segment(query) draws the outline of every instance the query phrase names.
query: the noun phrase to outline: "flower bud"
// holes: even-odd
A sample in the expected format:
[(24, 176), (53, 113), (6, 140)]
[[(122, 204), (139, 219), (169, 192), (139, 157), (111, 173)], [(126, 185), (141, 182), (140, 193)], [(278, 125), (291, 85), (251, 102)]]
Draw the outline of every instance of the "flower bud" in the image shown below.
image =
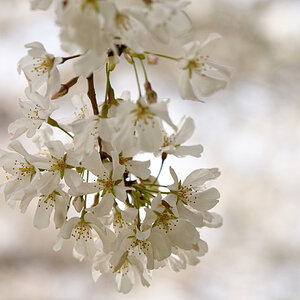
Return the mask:
[(72, 203), (75, 209), (78, 213), (81, 212), (81, 211), (84, 206), (84, 200), (82, 196), (78, 196), (74, 198)]

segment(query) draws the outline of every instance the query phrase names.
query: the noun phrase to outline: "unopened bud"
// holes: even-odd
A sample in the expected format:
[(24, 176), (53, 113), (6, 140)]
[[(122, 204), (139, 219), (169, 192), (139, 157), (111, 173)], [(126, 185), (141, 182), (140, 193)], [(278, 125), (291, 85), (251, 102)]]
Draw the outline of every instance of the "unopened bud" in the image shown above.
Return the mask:
[(77, 83), (79, 77), (75, 77), (73, 78), (65, 84), (61, 84), (61, 86), (60, 90), (51, 97), (51, 100), (54, 100), (59, 98), (67, 94), (70, 88), (71, 87)]
[(125, 53), (124, 52), (124, 56), (127, 61), (131, 64), (133, 64), (133, 60), (131, 56), (129, 54)]
[(148, 65), (149, 64), (156, 65), (158, 62), (158, 57), (156, 55), (150, 54), (147, 54), (146, 56)]
[(146, 95), (148, 103), (153, 104), (153, 103), (157, 103), (157, 93), (153, 90), (149, 81), (146, 81), (144, 85), (146, 93)]
[(74, 198), (72, 203), (75, 209), (78, 213), (81, 212), (81, 211), (84, 206), (84, 200), (82, 196), (78, 196)]
[(118, 56), (114, 55), (110, 56), (108, 56), (106, 60), (106, 61), (108, 64), (108, 69), (110, 72), (113, 71), (116, 65), (117, 64), (118, 64), (120, 59), (119, 58)]
[(92, 206), (94, 207), (95, 206), (99, 203), (99, 196), (100, 196), (98, 192), (94, 197), (94, 202)]

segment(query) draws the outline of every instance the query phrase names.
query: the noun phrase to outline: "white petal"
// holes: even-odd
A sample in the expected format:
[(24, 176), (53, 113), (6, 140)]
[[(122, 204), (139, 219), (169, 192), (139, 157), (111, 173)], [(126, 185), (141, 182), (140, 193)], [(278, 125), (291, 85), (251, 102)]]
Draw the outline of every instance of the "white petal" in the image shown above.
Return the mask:
[(175, 189), (175, 191), (178, 187), (178, 178), (176, 174), (176, 173), (172, 167), (169, 167), (169, 170), (172, 177), (174, 181), (174, 183), (168, 187), (170, 188), (168, 189)]
[(195, 209), (201, 211), (206, 211), (212, 208), (219, 202), (220, 194), (217, 189), (213, 188), (211, 188), (203, 192), (198, 193), (193, 196), (198, 197), (194, 200), (196, 201), (190, 201), (190, 205)]
[(66, 222), (65, 222), (61, 228), (60, 233), (61, 237), (65, 239), (69, 239), (71, 236), (72, 231), (76, 224), (80, 222), (80, 218), (78, 217), (74, 217), (72, 218)]
[(151, 244), (153, 251), (153, 255), (156, 260), (160, 261), (164, 259), (165, 259), (171, 255), (171, 243), (167, 235), (163, 232), (162, 231), (153, 229), (150, 236), (148, 240)]
[(191, 146), (180, 146), (176, 147), (175, 151), (172, 154), (176, 156), (177, 157), (192, 156), (196, 157), (200, 157), (202, 152), (203, 152), (203, 147), (200, 145), (195, 145)]
[(145, 180), (149, 177), (151, 173), (149, 169), (148, 169), (150, 165), (150, 161), (139, 161), (131, 160), (125, 163), (125, 165), (129, 172), (142, 179)]
[(178, 130), (175, 136), (175, 142), (174, 140), (175, 145), (179, 144), (180, 145), (188, 140), (192, 135), (195, 129), (195, 124), (193, 119), (189, 117), (187, 118), (182, 118), (178, 127)]
[(41, 199), (38, 204), (34, 217), (34, 226), (39, 229), (43, 229), (48, 227), (50, 223), (50, 217), (54, 207), (48, 203), (52, 199), (47, 199), (47, 196), (43, 197), (41, 197)]
[(186, 207), (184, 205), (180, 200), (178, 203), (178, 212), (180, 217), (189, 221), (196, 227), (203, 227), (204, 225), (204, 223), (202, 215), (199, 214), (199, 215), (193, 212)]
[(98, 217), (101, 217), (106, 215), (109, 214), (113, 206), (114, 202), (114, 196), (110, 193), (106, 193), (102, 198), (97, 206), (92, 209), (94, 210)]
[(197, 187), (202, 185), (207, 181), (212, 180), (216, 178), (220, 175), (220, 173), (217, 168), (212, 168), (210, 169), (198, 169), (189, 174), (182, 184), (185, 186), (189, 186), (189, 185)]
[(124, 202), (126, 201), (127, 195), (126, 191), (131, 188), (129, 188), (124, 186), (123, 187), (121, 184), (114, 186), (113, 191), (114, 189), (114, 193), (116, 197), (116, 198)]
[(195, 93), (190, 81), (189, 74), (189, 72), (187, 71), (183, 71), (180, 77), (179, 84), (180, 94), (183, 99), (185, 99), (203, 102), (203, 99), (197, 95)]
[(46, 143), (45, 143), (51, 155), (56, 158), (59, 159), (63, 158), (65, 151), (63, 143), (60, 141), (51, 141)]
[(56, 226), (56, 228), (60, 228), (64, 223), (66, 219), (67, 213), (68, 204), (67, 199), (61, 196), (56, 196), (55, 207), (54, 222)]
[(192, 224), (185, 220), (179, 219), (175, 221), (174, 222), (174, 226), (170, 227), (173, 229), (168, 231), (168, 235), (173, 244), (185, 250), (190, 250), (192, 249), (194, 244), (196, 244), (199, 240), (199, 234), (198, 232)]

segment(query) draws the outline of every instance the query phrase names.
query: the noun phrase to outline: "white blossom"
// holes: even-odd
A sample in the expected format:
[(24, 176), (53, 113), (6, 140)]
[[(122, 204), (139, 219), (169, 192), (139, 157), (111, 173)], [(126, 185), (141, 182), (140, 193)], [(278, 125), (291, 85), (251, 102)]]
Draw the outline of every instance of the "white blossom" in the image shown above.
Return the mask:
[(65, 222), (60, 231), (60, 236), (64, 239), (68, 239), (72, 236), (75, 240), (74, 249), (79, 256), (81, 260), (86, 257), (91, 258), (95, 256), (97, 248), (96, 249), (95, 240), (92, 229), (96, 232), (103, 244), (103, 248), (105, 252), (108, 252), (110, 248), (110, 245), (114, 236), (114, 234), (107, 228), (96, 218), (92, 214), (88, 213), (82, 218), (74, 217)]
[(232, 68), (218, 63), (210, 59), (209, 56), (202, 54), (202, 49), (210, 42), (221, 37), (217, 34), (210, 34), (208, 38), (202, 43), (199, 41), (194, 41), (189, 43), (184, 46), (184, 57), (178, 61), (178, 67), (183, 70), (180, 80), (180, 91), (182, 98), (192, 100), (199, 100), (201, 101), (221, 89), (225, 88), (231, 76)]
[(39, 180), (40, 176), (40, 173), (37, 167), (30, 163), (32, 157), (24, 148), (19, 141), (14, 141), (10, 143), (9, 148), (16, 152), (4, 152), (0, 157), (0, 165), (10, 176), (7, 177), (8, 179), (4, 186), (4, 193), (6, 201), (12, 205), (14, 205), (16, 201), (30, 201), (36, 194), (36, 184)]
[[(54, 208), (55, 211), (54, 216), (54, 221), (56, 228), (60, 228), (64, 223), (66, 218), (68, 205), (69, 205), (69, 196), (59, 187), (47, 195), (40, 194), (37, 207), (34, 217), (34, 226), (39, 229), (47, 228), (50, 223), (50, 218)], [(23, 207), (24, 211), (27, 208)]]
[(76, 178), (77, 172), (72, 169), (72, 164), (75, 158), (71, 155), (68, 155), (68, 150), (66, 153), (65, 147), (61, 141), (50, 141), (45, 144), (49, 151), (49, 153), (43, 156), (36, 157), (31, 160), (32, 164), (44, 171), (41, 176), (37, 188), (40, 193), (44, 195), (48, 195), (58, 188), (62, 178), (64, 178), (67, 184), (70, 182), (77, 182), (72, 178)]
[(204, 148), (200, 145), (188, 146), (182, 146), (181, 144), (185, 143), (192, 135), (195, 129), (194, 122), (192, 118), (185, 118), (184, 116), (181, 120), (176, 132), (169, 136), (164, 133), (163, 144), (160, 150), (160, 154), (165, 153), (174, 155), (178, 157), (181, 157), (189, 155), (197, 157), (201, 157), (200, 156)]
[(8, 128), (8, 132), (13, 140), (26, 132), (26, 135), (29, 139), (35, 135), (37, 129), (41, 127), (43, 123), (47, 123), (48, 119), (51, 115), (53, 111), (57, 109), (56, 105), (50, 101), (48, 97), (42, 97), (38, 92), (31, 93), (27, 88), (25, 91), (28, 100), (20, 100), (19, 103), (22, 113), (24, 117), (17, 120), (10, 124)]
[(139, 8), (133, 8), (135, 15), (145, 26), (149, 30), (153, 36), (161, 42), (165, 43), (169, 43), (171, 38), (177, 38), (188, 32), (191, 28), (191, 22), (188, 16), (183, 10), (189, 3), (188, 1), (154, 1), (143, 9)]
[(136, 103), (129, 101), (122, 101), (116, 110), (116, 118), (114, 119), (116, 132), (112, 139), (112, 144), (115, 149), (120, 152), (124, 149), (129, 148), (137, 148), (146, 152), (153, 152), (158, 150), (162, 144), (163, 140), (162, 121), (163, 120), (175, 129), (177, 128), (172, 122), (169, 117), (167, 110), (168, 101), (160, 101), (154, 104), (147, 104), (144, 98), (140, 98)]
[(127, 196), (125, 191), (129, 189), (124, 186), (123, 177), (124, 167), (119, 164), (118, 158), (116, 153), (113, 154), (113, 163), (107, 163), (103, 164), (98, 153), (95, 150), (90, 156), (83, 159), (81, 165), (94, 174), (96, 178), (91, 183), (83, 182), (74, 189), (71, 188), (70, 193), (75, 196), (79, 196), (83, 194), (100, 193), (101, 198), (98, 205), (90, 209), (91, 210), (96, 213), (97, 216), (101, 217), (109, 214), (113, 206), (115, 198), (125, 202)]
[(62, 57), (57, 57), (47, 52), (42, 44), (38, 42), (33, 42), (24, 46), (29, 49), (27, 55), (20, 60), (18, 64), (18, 70), (19, 72), (23, 71), (28, 81), (31, 92), (35, 92), (45, 83), (47, 83), (47, 90), (46, 94), (50, 96), (59, 90), (60, 86), (60, 74), (56, 66), (62, 62)]
[[(187, 250), (191, 250), (194, 246), (199, 240), (199, 234), (195, 227), (187, 220), (182, 219), (177, 217), (169, 208), (170, 207), (166, 201), (162, 199), (161, 194), (152, 200), (151, 209), (146, 209), (146, 218), (144, 222), (145, 224), (149, 224), (153, 223), (153, 227), (156, 228), (158, 234), (162, 235), (163, 239), (159, 238), (165, 241), (165, 245), (171, 250), (172, 246)], [(168, 249), (164, 249), (163, 251), (168, 251)]]
[[(202, 146), (187, 144), (195, 130), (193, 118), (183, 117), (177, 127), (170, 118), (168, 109), (169, 99), (157, 100), (159, 93), (147, 73), (148, 66), (142, 62), (158, 64), (158, 56), (176, 61), (181, 72), (180, 91), (183, 98), (200, 101), (226, 86), (231, 74), (231, 69), (212, 60), (201, 51), (211, 41), (220, 37), (212, 33), (205, 42), (193, 41), (183, 46), (183, 57), (176, 58), (147, 47), (155, 48), (152, 37), (160, 42), (167, 44), (176, 39), (184, 39), (192, 24), (184, 9), (190, 2), (183, 0), (142, 0), (136, 1), (98, 0), (29, 0), (31, 8), (45, 10), (55, 1), (56, 22), (60, 29), (60, 41), (63, 49), (72, 55), (61, 58), (49, 53), (40, 42), (27, 43), (28, 54), (19, 61), (18, 70), (24, 73), (28, 82), (25, 92), (28, 99), (19, 102), (23, 116), (8, 126), (12, 140), (9, 146), (10, 152), (0, 149), (0, 165), (6, 173), (7, 182), (0, 185), (9, 206), (18, 203), (23, 214), (32, 202), (37, 204), (32, 224), (39, 229), (47, 228), (52, 220), (59, 232), (53, 250), (58, 251), (62, 246), (65, 239), (74, 239), (73, 256), (81, 261), (86, 258), (92, 261), (92, 276), (95, 281), (103, 274), (108, 272), (115, 276), (118, 292), (129, 293), (137, 282), (148, 288), (152, 270), (168, 266), (176, 272), (197, 264), (208, 249), (207, 243), (200, 238), (203, 227), (214, 228), (222, 226), (222, 217), (211, 211), (219, 201), (220, 193), (208, 182), (220, 176), (218, 169), (206, 169), (197, 167), (183, 181), (170, 166), (173, 183), (168, 185), (160, 175), (166, 159), (171, 155), (181, 158), (190, 155), (199, 158), (203, 150)], [(139, 97), (136, 101), (131, 100), (130, 91), (124, 91), (118, 99), (115, 92), (118, 88), (118, 62), (128, 63), (132, 73), (126, 73), (129, 79), (132, 74), (136, 77)], [(60, 101), (67, 100), (70, 92), (74, 108), (67, 118), (56, 120), (53, 113)], [(58, 64), (64, 70), (66, 60), (72, 66), (77, 76), (61, 85)], [(37, 144), (38, 154), (29, 154), (16, 138), (24, 134)], [(98, 93), (98, 74), (93, 73), (98, 69), (106, 75), (104, 97)], [(161, 157), (162, 161), (158, 175), (151, 174), (152, 155)], [(64, 144), (55, 134), (60, 130), (69, 136)], [(84, 80), (88, 88), (79, 91)], [(142, 90), (141, 71), (145, 80)]]
[(168, 187), (171, 193), (166, 196), (165, 201), (171, 206), (174, 213), (176, 215), (191, 221), (194, 226), (200, 227), (204, 226), (203, 219), (203, 214), (204, 214), (218, 203), (220, 195), (217, 189), (213, 188), (206, 188), (205, 183), (210, 180), (217, 178), (220, 174), (217, 169), (199, 169), (192, 172), (183, 182), (179, 181), (175, 172), (170, 166), (170, 172), (173, 179), (174, 183)]

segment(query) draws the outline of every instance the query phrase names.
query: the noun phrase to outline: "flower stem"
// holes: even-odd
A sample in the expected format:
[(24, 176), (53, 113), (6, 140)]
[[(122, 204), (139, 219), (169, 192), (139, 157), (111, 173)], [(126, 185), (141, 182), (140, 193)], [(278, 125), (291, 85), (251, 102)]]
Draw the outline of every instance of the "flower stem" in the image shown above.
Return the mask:
[(72, 59), (77, 58), (81, 56), (81, 54), (77, 54), (79, 55), (75, 55), (67, 57), (62, 57), (62, 62), (59, 64), (62, 64), (66, 61)]
[(145, 82), (149, 82), (148, 79), (147, 73), (142, 59), (140, 59), (140, 61), (144, 74), (145, 78)]
[(79, 78), (80, 77), (74, 77), (66, 83), (65, 84), (61, 84), (61, 86), (60, 90), (51, 97), (51, 100), (54, 100), (59, 98), (67, 94), (70, 88), (76, 84)]
[(135, 62), (133, 57), (131, 56), (133, 68), (134, 68), (136, 79), (139, 93), (139, 97), (140, 99), (142, 95), (141, 92), (141, 88), (140, 86), (138, 74)]
[(88, 82), (88, 92), (87, 94), (91, 102), (94, 114), (95, 115), (99, 115), (98, 105), (97, 102), (95, 90), (94, 83), (94, 78), (93, 73), (87, 78)]
[(166, 159), (167, 155), (164, 155), (164, 152), (162, 155), (162, 159), (160, 168), (158, 174), (156, 178), (152, 184), (151, 186), (150, 184), (150, 187), (156, 183), (160, 175), (163, 168), (164, 162)]
[(106, 79), (107, 77), (106, 86), (105, 97), (104, 102), (106, 106), (108, 103), (107, 99), (108, 97), (108, 92), (110, 83), (109, 76), (110, 73), (108, 67), (108, 63), (106, 63)]
[(179, 58), (178, 58), (166, 55), (155, 53), (147, 51), (144, 51), (145, 54), (150, 54), (160, 57), (172, 60), (178, 61), (181, 59)]
[(70, 137), (73, 139), (73, 136), (67, 131), (60, 126), (57, 121), (53, 119), (50, 117), (48, 117), (47, 123), (52, 126), (55, 127), (59, 128), (61, 130), (65, 133)]
[[(84, 197), (84, 209), (86, 209), (87, 205), (87, 193)], [(88, 182), (89, 178), (89, 171), (87, 170), (86, 178), (86, 182)]]

